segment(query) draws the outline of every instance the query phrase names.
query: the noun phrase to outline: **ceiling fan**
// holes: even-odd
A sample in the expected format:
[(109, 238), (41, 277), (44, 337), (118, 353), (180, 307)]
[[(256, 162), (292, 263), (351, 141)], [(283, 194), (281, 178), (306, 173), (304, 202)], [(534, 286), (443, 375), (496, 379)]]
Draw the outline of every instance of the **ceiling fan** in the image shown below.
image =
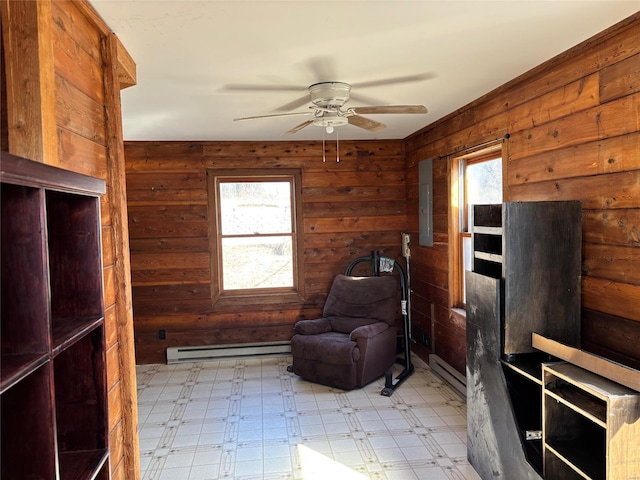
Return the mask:
[[(424, 105), (403, 105), (344, 107), (350, 97), (351, 85), (343, 82), (324, 81), (312, 84), (308, 88), (311, 104), (308, 111), (288, 113), (280, 113), (234, 118), (234, 121), (238, 121), (288, 116), (310, 116), (314, 118), (307, 120), (283, 133), (283, 135), (295, 133), (310, 125), (323, 127), (327, 133), (332, 133), (335, 127), (349, 124), (372, 132), (384, 129), (386, 125), (378, 121), (362, 116), (369, 114), (424, 114), (428, 112)], [(299, 106), (301, 100), (297, 100), (288, 105)], [(308, 97), (303, 98), (304, 103), (308, 102)]]

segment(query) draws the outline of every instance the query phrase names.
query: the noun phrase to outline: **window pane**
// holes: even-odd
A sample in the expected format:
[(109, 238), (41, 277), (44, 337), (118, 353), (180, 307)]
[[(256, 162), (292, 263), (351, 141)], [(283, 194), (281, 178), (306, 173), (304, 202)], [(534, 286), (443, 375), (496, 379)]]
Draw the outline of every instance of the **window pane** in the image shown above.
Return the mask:
[[(472, 239), (470, 236), (462, 237), (462, 245), (463, 267), (463, 276), (465, 271), (473, 271), (472, 258), (473, 253), (472, 250)], [(466, 275), (463, 279), (463, 303), (467, 304), (466, 303)]]
[[(489, 204), (502, 203), (502, 159), (497, 159), (469, 164), (466, 168), (465, 174), (466, 188), (466, 204), (468, 209), (467, 214), (469, 221), (472, 217), (472, 209), (474, 204)], [(470, 224), (467, 230), (470, 231)]]
[(273, 236), (275, 237), (249, 238), (222, 238), (223, 268), (223, 290), (288, 287), (293, 287), (292, 237), (288, 236)]
[(291, 183), (285, 181), (273, 182), (226, 182), (220, 183), (220, 209), (221, 231), (222, 235), (244, 235), (286, 233), (292, 233), (291, 196)]

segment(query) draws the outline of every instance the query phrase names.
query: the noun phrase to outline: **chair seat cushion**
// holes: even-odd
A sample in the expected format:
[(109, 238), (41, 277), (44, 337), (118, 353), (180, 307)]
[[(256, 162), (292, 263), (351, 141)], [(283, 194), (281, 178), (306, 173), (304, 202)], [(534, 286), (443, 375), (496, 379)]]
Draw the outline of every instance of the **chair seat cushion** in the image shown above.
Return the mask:
[(360, 357), (360, 353), (356, 343), (350, 339), (350, 335), (338, 332), (328, 332), (315, 335), (294, 335), (291, 341), (291, 352), (292, 356), (321, 362), (329, 364), (342, 365), (350, 365), (358, 361)]
[(353, 330), (357, 328), (365, 325), (369, 325), (375, 323), (381, 323), (376, 320), (368, 318), (360, 318), (337, 316), (327, 317), (327, 320), (330, 325), (330, 329), (335, 332), (350, 334)]

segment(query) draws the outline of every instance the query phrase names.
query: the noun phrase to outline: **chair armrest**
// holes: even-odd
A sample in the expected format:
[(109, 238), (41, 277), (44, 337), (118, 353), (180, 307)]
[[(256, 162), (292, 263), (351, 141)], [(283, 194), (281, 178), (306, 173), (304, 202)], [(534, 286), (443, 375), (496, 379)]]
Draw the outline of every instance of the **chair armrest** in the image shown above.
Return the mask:
[(295, 323), (294, 328), (294, 333), (304, 335), (313, 335), (330, 332), (332, 330), (328, 319), (324, 318), (320, 318), (316, 319), (306, 320), (301, 320)]
[(375, 323), (358, 327), (353, 330), (350, 335), (351, 340), (366, 339), (370, 339), (391, 327), (385, 322), (377, 322)]

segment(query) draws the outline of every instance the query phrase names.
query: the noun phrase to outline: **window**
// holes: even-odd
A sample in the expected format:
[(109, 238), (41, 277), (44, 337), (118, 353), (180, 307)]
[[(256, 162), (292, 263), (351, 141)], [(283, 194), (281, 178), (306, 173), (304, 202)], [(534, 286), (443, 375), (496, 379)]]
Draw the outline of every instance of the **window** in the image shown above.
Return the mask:
[(472, 270), (472, 236), (471, 229), (473, 205), (480, 204), (502, 203), (503, 199), (502, 170), (502, 153), (500, 144), (471, 153), (461, 157), (454, 158), (451, 165), (452, 179), (452, 202), (451, 221), (450, 269), (452, 280), (450, 284), (451, 301), (452, 307), (464, 307), (466, 303), (465, 270)]
[(209, 171), (209, 202), (215, 215), (212, 219), (212, 269), (217, 286), (214, 290), (220, 298), (242, 298), (245, 303), (249, 296), (257, 302), (270, 301), (285, 301), (288, 295), (299, 296), (302, 283), (300, 255), (299, 195), (300, 175), (298, 171), (256, 171), (249, 174), (245, 171)]

